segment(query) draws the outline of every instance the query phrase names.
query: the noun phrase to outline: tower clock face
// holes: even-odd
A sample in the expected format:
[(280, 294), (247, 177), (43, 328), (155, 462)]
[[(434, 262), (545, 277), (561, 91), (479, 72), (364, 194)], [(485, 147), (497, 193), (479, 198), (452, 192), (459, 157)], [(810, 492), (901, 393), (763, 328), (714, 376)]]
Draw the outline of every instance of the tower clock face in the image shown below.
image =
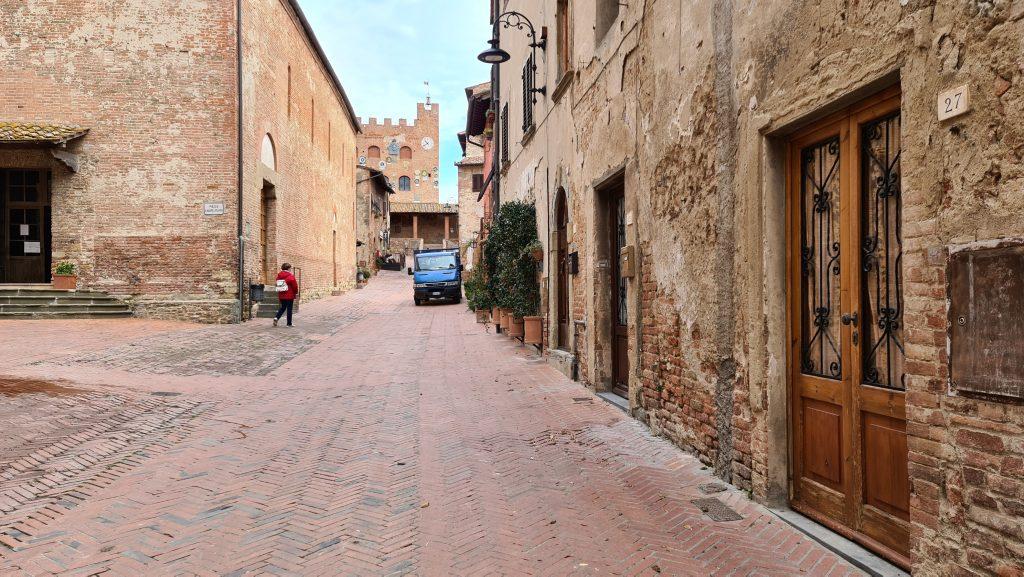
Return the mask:
[(425, 150), (431, 150), (434, 146), (434, 140), (429, 137), (424, 137), (421, 141), (421, 147)]

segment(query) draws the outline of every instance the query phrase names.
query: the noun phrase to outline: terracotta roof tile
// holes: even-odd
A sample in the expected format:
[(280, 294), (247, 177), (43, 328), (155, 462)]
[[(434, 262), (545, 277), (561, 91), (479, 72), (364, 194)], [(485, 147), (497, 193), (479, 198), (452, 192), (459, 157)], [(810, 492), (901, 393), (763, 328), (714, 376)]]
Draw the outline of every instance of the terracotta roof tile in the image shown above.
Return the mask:
[(89, 129), (68, 125), (44, 124), (13, 122), (0, 121), (0, 142), (14, 142), (35, 143), (44, 142), (54, 144), (61, 144), (81, 137), (88, 133)]

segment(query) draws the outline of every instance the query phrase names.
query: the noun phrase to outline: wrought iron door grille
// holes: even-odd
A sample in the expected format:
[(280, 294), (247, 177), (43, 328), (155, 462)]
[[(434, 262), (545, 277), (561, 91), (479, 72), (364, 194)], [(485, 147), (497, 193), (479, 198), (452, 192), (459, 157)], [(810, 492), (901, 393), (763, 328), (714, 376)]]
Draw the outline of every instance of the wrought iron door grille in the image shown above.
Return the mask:
[(903, 321), (902, 232), (902, 199), (900, 181), (900, 166), (901, 146), (899, 113), (865, 125), (862, 130), (861, 171), (862, 227), (861, 260), (862, 265), (861, 280), (864, 344), (863, 349), (863, 384), (899, 390), (905, 390)]
[(840, 308), (840, 231), (839, 202), (840, 180), (840, 139), (836, 137), (823, 143), (803, 149), (801, 155), (801, 269), (802, 273), (801, 336), (801, 369), (803, 373), (832, 379), (842, 379), (842, 363), (839, 346), (841, 335), (838, 323), (833, 322), (834, 313)]

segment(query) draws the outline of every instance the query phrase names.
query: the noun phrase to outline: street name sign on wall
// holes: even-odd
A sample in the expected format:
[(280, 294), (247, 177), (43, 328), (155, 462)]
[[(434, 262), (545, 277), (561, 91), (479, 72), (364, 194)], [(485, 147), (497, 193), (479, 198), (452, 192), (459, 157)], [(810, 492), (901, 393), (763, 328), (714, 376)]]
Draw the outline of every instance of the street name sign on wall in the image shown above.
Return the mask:
[(223, 215), (225, 211), (225, 204), (221, 202), (217, 203), (204, 203), (204, 216), (216, 216)]

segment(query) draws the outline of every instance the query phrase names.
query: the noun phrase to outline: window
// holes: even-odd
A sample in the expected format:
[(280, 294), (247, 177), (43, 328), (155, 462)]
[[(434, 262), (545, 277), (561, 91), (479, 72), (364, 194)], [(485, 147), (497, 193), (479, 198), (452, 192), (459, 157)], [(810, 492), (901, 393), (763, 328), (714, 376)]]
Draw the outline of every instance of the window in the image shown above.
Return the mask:
[(472, 174), (472, 192), (480, 192), (483, 188), (483, 181), (484, 179), (483, 174)]
[(380, 159), (381, 150), (378, 146), (370, 146), (367, 151), (367, 157), (369, 158)]
[(556, 9), (557, 61), (557, 76), (560, 80), (570, 69), (569, 28), (568, 0), (558, 0)]
[(410, 177), (406, 176), (402, 176), (399, 180), (399, 191), (411, 191), (411, 181)]
[(596, 24), (595, 29), (596, 35), (595, 39), (598, 43), (605, 37), (619, 16), (620, 5), (618, 0), (597, 0)]
[(532, 55), (526, 59), (523, 70), (522, 94), (523, 114), (523, 132), (526, 133), (533, 127), (533, 122), (534, 88), (533, 84), (534, 78), (534, 61)]
[(501, 158), (503, 162), (508, 162), (510, 157), (509, 152), (509, 147), (508, 128), (509, 123), (508, 114), (508, 105), (506, 104), (502, 107), (501, 117), (500, 136)]
[(400, 150), (400, 159), (412, 159), (412, 149), (407, 146), (403, 146)]

